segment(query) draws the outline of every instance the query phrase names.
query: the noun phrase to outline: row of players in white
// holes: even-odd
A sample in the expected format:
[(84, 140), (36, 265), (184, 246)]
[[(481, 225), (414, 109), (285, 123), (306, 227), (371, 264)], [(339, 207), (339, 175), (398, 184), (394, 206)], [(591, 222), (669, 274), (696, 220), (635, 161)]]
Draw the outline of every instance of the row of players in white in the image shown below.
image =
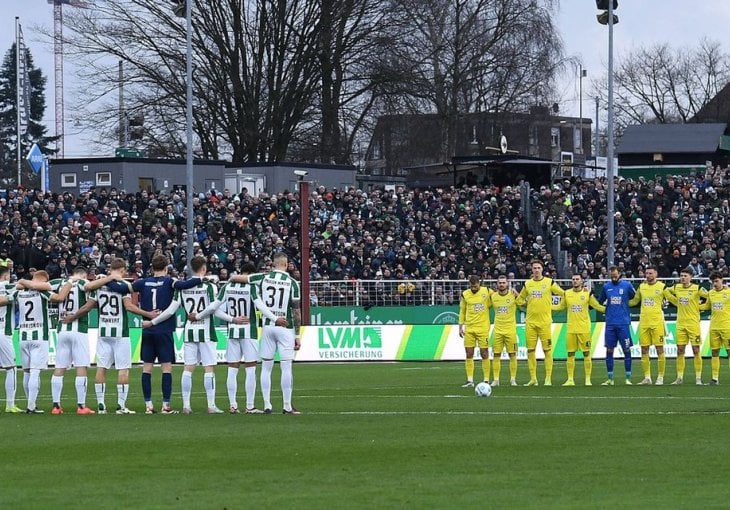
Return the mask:
[[(215, 332), (212, 319), (213, 314), (229, 322), (226, 359), (229, 364), (227, 385), (231, 412), (237, 413), (237, 373), (242, 359), (246, 367), (246, 408), (249, 413), (262, 412), (253, 407), (256, 388), (255, 367), (257, 359), (262, 359), (261, 385), (265, 411), (271, 411), (270, 390), (274, 355), (278, 349), (282, 365), (282, 386), (284, 410), (292, 413), (291, 399), (293, 380), (291, 366), (297, 341), (293, 330), (289, 328), (292, 307), (298, 305), (299, 291), (298, 283), (280, 268), (260, 277), (258, 285), (231, 282), (225, 285), (217, 296), (213, 283), (205, 282), (192, 289), (178, 292), (170, 307), (157, 317), (140, 309), (132, 303), (129, 294), (114, 292), (107, 287), (113, 280), (124, 281), (121, 272), (112, 271), (109, 276), (89, 283), (76, 275), (59, 288), (57, 293), (34, 289), (16, 290), (14, 286), (5, 284), (5, 296), (0, 297), (0, 352), (3, 358), (0, 363), (8, 372), (6, 379), (6, 410), (20, 411), (15, 404), (14, 354), (12, 350), (12, 301), (18, 302), (22, 366), (24, 370), (24, 387), (28, 401), (28, 412), (37, 412), (36, 400), (40, 386), (40, 370), (47, 368), (49, 328), (48, 301), (61, 301), (61, 330), (58, 336), (56, 355), (56, 369), (52, 378), (52, 394), (54, 403), (60, 403), (64, 371), (73, 365), (77, 369), (76, 386), (79, 410), (86, 410), (86, 372), (90, 359), (85, 317), (89, 310), (99, 304), (99, 341), (97, 347), (97, 373), (95, 389), (100, 411), (105, 412), (105, 372), (113, 366), (118, 370), (118, 414), (132, 414), (126, 407), (128, 389), (128, 372), (131, 367), (131, 348), (125, 309), (154, 320), (156, 324), (172, 316), (181, 305), (189, 315), (183, 332), (185, 341), (184, 354), (185, 367), (182, 380), (184, 411), (190, 412), (190, 397), (193, 371), (199, 362), (206, 367), (205, 383), (209, 412), (220, 412), (215, 405)], [(256, 321), (249, 320), (255, 313), (255, 306), (264, 316), (260, 356), (258, 350)], [(267, 293), (267, 307), (258, 296), (259, 287)], [(206, 269), (204, 265), (196, 276), (204, 276)], [(145, 321), (142, 325), (150, 325), (153, 321)]]

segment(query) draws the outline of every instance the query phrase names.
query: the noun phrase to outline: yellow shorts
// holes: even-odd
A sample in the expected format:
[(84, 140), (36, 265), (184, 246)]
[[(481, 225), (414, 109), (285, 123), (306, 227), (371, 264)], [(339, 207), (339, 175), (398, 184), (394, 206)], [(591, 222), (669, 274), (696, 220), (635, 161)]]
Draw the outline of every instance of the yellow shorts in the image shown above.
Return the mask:
[(689, 343), (693, 346), (700, 346), (702, 341), (699, 327), (680, 327), (678, 326), (676, 330), (676, 342), (678, 346), (685, 346)]
[(725, 329), (723, 330), (710, 330), (710, 345), (712, 350), (716, 350), (722, 347), (728, 348), (728, 343), (730, 339), (730, 330)]
[(574, 353), (578, 351), (585, 352), (590, 352), (591, 348), (591, 338), (590, 334), (582, 333), (567, 333), (566, 338), (566, 344), (567, 352)]
[(639, 326), (639, 342), (642, 347), (647, 347), (652, 345), (657, 346), (664, 346), (665, 330), (663, 325), (662, 326), (650, 327)]
[(482, 349), (488, 348), (489, 344), (488, 339), (488, 331), (471, 331), (467, 330), (464, 335), (464, 347), (469, 348), (473, 348), (478, 346), (481, 350)]
[(539, 325), (527, 323), (525, 326), (525, 332), (526, 342), (528, 350), (533, 350), (536, 348), (538, 339), (539, 338), (542, 344), (543, 351), (547, 351), (551, 349), (552, 345), (551, 336), (551, 325)]
[(510, 355), (516, 352), (517, 344), (517, 338), (515, 333), (506, 334), (500, 333), (495, 333), (493, 336), (493, 351), (495, 358), (499, 357), (505, 348)]

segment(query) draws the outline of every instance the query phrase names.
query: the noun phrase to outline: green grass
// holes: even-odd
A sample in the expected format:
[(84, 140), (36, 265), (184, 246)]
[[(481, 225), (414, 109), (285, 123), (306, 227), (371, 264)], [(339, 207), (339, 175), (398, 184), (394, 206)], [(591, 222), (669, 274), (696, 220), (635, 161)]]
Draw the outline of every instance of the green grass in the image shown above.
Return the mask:
[[(688, 363), (685, 386), (582, 387), (583, 364), (576, 364), (577, 387), (496, 387), (491, 398), (474, 398), (472, 390), (459, 388), (464, 379), (462, 363), (295, 364), (295, 404), (305, 413), (300, 416), (281, 416), (279, 391), (274, 392), (275, 415), (206, 415), (201, 370), (195, 372), (193, 408), (200, 412), (189, 416), (77, 416), (72, 413), (75, 396), (72, 373), (66, 376), (64, 391), (67, 414), (35, 416), (0, 414), (3, 459), (0, 465), (0, 508), (405, 508), (725, 508), (728, 452), (722, 431), (727, 427), (730, 399), (726, 385), (695, 387), (691, 359)], [(142, 412), (138, 370), (134, 369), (129, 407)], [(218, 405), (226, 408), (225, 367), (218, 367)], [(49, 412), (50, 373), (45, 372), (39, 406)], [(605, 363), (595, 361), (593, 381), (599, 384), (605, 377)], [(555, 362), (554, 382), (564, 382), (565, 363)], [(179, 369), (174, 375), (175, 405), (179, 408)], [(674, 380), (674, 364), (668, 361), (666, 380)], [(153, 389), (159, 401), (159, 373), (154, 373)], [(519, 382), (526, 382), (527, 369), (521, 362)], [(107, 405), (116, 401), (115, 389), (107, 393)], [(622, 382), (623, 364), (617, 363), (617, 382)], [(726, 360), (720, 376), (730, 383)], [(640, 363), (635, 363), (635, 383), (640, 379)], [(506, 363), (502, 369), (503, 382), (508, 373)], [(95, 402), (92, 385), (88, 402)], [(273, 375), (278, 387), (278, 366)]]

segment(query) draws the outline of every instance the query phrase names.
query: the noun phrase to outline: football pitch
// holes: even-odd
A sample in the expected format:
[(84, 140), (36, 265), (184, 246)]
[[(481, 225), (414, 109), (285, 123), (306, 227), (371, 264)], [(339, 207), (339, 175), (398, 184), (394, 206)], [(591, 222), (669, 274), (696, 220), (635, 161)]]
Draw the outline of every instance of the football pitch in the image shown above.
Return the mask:
[[(730, 453), (723, 430), (730, 424), (730, 375), (723, 359), (720, 386), (695, 386), (691, 360), (687, 364), (684, 386), (624, 386), (622, 364), (617, 362), (617, 386), (598, 386), (605, 378), (605, 363), (595, 360), (592, 387), (583, 387), (583, 363), (576, 363), (576, 387), (559, 387), (565, 379), (565, 362), (555, 362), (554, 387), (497, 387), (490, 398), (476, 398), (471, 388), (461, 388), (464, 378), (463, 363), (295, 364), (294, 404), (304, 413), (299, 416), (282, 416), (277, 366), (274, 371), (273, 415), (207, 415), (200, 368), (194, 375), (193, 415), (75, 416), (73, 373), (67, 374), (64, 387), (65, 415), (50, 416), (50, 372), (44, 372), (39, 406), (46, 415), (0, 415), (3, 458), (0, 470), (0, 508), (414, 508), (727, 508), (727, 469)], [(128, 407), (143, 413), (138, 368), (133, 369)], [(225, 367), (217, 368), (217, 403), (226, 409)], [(175, 367), (173, 407), (180, 408), (180, 367)], [(115, 385), (108, 384), (107, 406), (116, 402)], [(159, 409), (159, 372), (154, 373), (153, 389)], [(667, 381), (674, 381), (674, 362), (667, 360)], [(527, 381), (527, 368), (522, 362), (518, 373), (521, 384)], [(239, 377), (239, 405), (244, 406), (242, 373)], [(634, 384), (641, 379), (638, 359), (634, 367)], [(709, 360), (705, 360), (705, 381), (709, 380)], [(92, 383), (87, 402), (95, 404)], [(506, 364), (502, 368), (502, 381), (509, 377)]]

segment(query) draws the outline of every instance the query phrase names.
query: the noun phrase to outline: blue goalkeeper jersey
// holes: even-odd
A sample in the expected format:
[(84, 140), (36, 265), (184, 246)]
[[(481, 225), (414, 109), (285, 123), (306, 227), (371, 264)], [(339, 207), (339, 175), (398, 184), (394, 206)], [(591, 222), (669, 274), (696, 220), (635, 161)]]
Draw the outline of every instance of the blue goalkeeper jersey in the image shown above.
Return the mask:
[[(199, 278), (192, 278), (183, 281), (175, 280), (168, 276), (153, 276), (134, 281), (132, 285), (134, 290), (139, 292), (139, 307), (144, 311), (164, 310), (170, 305), (173, 299), (175, 289), (188, 289), (200, 284), (202, 280)], [(159, 324), (149, 327), (146, 331), (150, 333), (170, 333), (174, 331), (176, 327), (176, 317), (174, 316)]]
[(631, 319), (629, 309), (629, 302), (635, 295), (635, 290), (629, 281), (619, 280), (618, 282), (608, 281), (604, 284), (597, 297), (598, 301), (606, 306), (605, 317), (605, 321), (606, 325), (630, 325)]

